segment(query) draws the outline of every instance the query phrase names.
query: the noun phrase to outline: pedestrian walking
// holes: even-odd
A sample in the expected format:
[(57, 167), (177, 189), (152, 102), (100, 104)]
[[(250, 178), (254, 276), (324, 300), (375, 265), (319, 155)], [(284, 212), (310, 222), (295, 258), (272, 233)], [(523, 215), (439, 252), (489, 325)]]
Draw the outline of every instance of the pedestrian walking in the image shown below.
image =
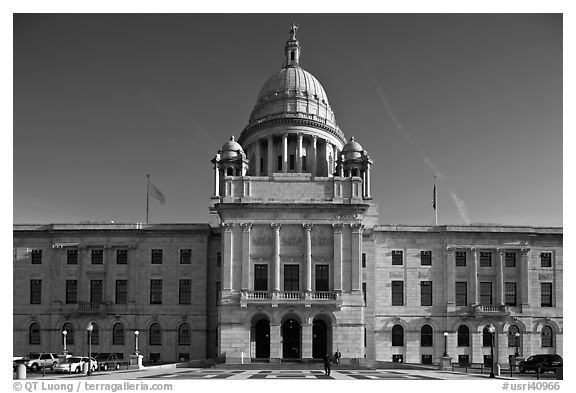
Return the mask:
[(331, 358), (330, 354), (326, 354), (324, 358), (324, 363), (325, 375), (330, 376), (331, 370)]
[(338, 348), (334, 355), (335, 363), (338, 365), (340, 361), (341, 356), (341, 352), (340, 354), (339, 350)]

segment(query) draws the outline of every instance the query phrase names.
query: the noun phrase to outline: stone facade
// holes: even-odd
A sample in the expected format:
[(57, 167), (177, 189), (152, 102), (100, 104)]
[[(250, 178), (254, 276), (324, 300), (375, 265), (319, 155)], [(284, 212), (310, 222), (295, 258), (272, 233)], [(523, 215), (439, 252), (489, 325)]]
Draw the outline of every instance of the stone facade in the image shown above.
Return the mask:
[(494, 361), (506, 363), (510, 355), (528, 356), (535, 353), (563, 353), (563, 262), (562, 229), (489, 225), (449, 226), (395, 226), (378, 224), (378, 209), (371, 196), (372, 161), (360, 144), (339, 130), (324, 90), (314, 77), (299, 66), (300, 47), (293, 28), (285, 49), (286, 61), (282, 70), (269, 78), (258, 97), (248, 124), (237, 141), (232, 136), (213, 158), (214, 191), (209, 204), (209, 224), (94, 224), (14, 225), (14, 354), (63, 350), (65, 329), (68, 351), (84, 354), (88, 349), (86, 326), (90, 323), (98, 327), (93, 334), (93, 352), (116, 352), (126, 358), (137, 349), (147, 363), (184, 360), (225, 359), (228, 363), (287, 360), (310, 361), (340, 350), (343, 363), (405, 362), (439, 364), (443, 358), (478, 363), (489, 361), (492, 338), (485, 327), (494, 326)]

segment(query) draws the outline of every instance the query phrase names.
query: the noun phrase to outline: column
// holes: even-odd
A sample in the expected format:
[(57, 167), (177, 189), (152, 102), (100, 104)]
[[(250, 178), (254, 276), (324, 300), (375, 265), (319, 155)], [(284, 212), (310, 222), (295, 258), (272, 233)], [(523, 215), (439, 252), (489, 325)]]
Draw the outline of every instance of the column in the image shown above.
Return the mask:
[(90, 262), (89, 259), (89, 251), (87, 247), (81, 246), (79, 249), (79, 267), (78, 286), (77, 291), (78, 302), (89, 301), (89, 293), (90, 289), (89, 286), (89, 282), (86, 273), (86, 268)]
[(259, 139), (255, 143), (256, 152), (255, 153), (255, 158), (256, 162), (255, 169), (255, 176), (261, 176), (262, 172), (261, 159), (261, 144)]
[(366, 187), (365, 185), (366, 191), (366, 195), (364, 195), (368, 198), (371, 198), (371, 166), (369, 162), (366, 167), (365, 173), (366, 175)]
[(282, 325), (270, 322), (270, 362), (279, 362), (282, 356), (281, 351), (281, 326)]
[(302, 323), (302, 359), (312, 359), (313, 335), (313, 324), (309, 323)]
[(351, 291), (361, 291), (362, 286), (361, 281), (362, 281), (361, 272), (362, 239), (363, 225), (361, 224), (351, 224), (352, 236), (352, 253), (351, 258), (352, 264)]
[(288, 135), (289, 134), (285, 133), (282, 136), (282, 172), (287, 174), (288, 170)]
[(334, 290), (341, 292), (342, 290), (342, 255), (343, 257), (342, 248), (342, 232), (343, 224), (333, 224), (334, 236)]
[(497, 249), (498, 257), (497, 263), (496, 282), (496, 305), (500, 305), (500, 306), (505, 304), (504, 293), (504, 269), (505, 249)]
[[(327, 141), (325, 141), (325, 148), (326, 168), (327, 168), (326, 172), (326, 176), (331, 176), (333, 172), (332, 169), (332, 164), (333, 160), (332, 153), (332, 149), (331, 144)], [(331, 159), (332, 157), (332, 161), (331, 163)]]
[(267, 146), (268, 152), (268, 176), (270, 177), (273, 175), (274, 169), (276, 162), (274, 161), (273, 152), (273, 138), (270, 134), (267, 139), (268, 139), (268, 148)]
[(220, 175), (219, 170), (218, 155), (216, 159), (214, 162), (214, 196), (219, 198), (220, 194), (220, 189), (219, 185)]
[(455, 307), (455, 277), (454, 279), (455, 271), (454, 273), (455, 265), (455, 248), (447, 248), (446, 253), (446, 257), (447, 261), (445, 271), (445, 286), (446, 300), (447, 308), (451, 310)]
[(222, 226), (224, 232), (223, 235), (223, 250), (222, 254), (223, 258), (223, 278), (222, 287), (224, 291), (232, 291), (233, 273), (233, 224), (229, 223), (223, 223)]
[(274, 231), (274, 243), (273, 266), (273, 288), (272, 288), (274, 292), (280, 292), (280, 232), (281, 224), (273, 223), (275, 224), (271, 224)]
[(338, 150), (336, 146), (337, 145), (332, 145), (333, 155), (333, 159), (334, 157), (333, 163), (332, 172), (335, 172), (336, 170), (336, 164), (338, 160)]
[(524, 313), (530, 309), (529, 289), (530, 285), (529, 278), (529, 265), (528, 254), (530, 250), (529, 248), (522, 248), (520, 254), (520, 269), (521, 279), (519, 280), (520, 286), (520, 303), (522, 307), (522, 312)]
[(475, 248), (472, 249), (473, 255), (472, 267), (471, 272), (470, 282), (471, 286), (472, 300), (471, 305), (478, 305), (478, 274), (479, 254), (479, 250)]
[(313, 225), (311, 224), (303, 224), (305, 232), (305, 254), (304, 289), (305, 292), (311, 292), (312, 290), (311, 285), (312, 287), (312, 263), (311, 236), (311, 232)]
[(252, 224), (250, 223), (241, 223), (242, 233), (242, 264), (241, 268), (242, 274), (242, 291), (246, 291), (250, 290), (251, 267), (250, 260), (250, 252), (251, 248), (250, 241), (250, 235)]
[(303, 138), (303, 134), (301, 133), (297, 133), (296, 164), (296, 169), (297, 173), (302, 173), (302, 152), (303, 148), (302, 144)]
[(103, 287), (102, 294), (103, 294), (102, 301), (104, 303), (108, 301), (114, 302), (115, 294), (115, 287), (114, 274), (112, 270), (112, 266), (116, 266), (115, 262), (113, 262), (113, 255), (114, 249), (109, 246), (104, 246), (104, 258), (105, 278), (103, 283)]
[(310, 163), (311, 167), (312, 178), (316, 176), (317, 166), (317, 136), (313, 134), (312, 139), (312, 158)]

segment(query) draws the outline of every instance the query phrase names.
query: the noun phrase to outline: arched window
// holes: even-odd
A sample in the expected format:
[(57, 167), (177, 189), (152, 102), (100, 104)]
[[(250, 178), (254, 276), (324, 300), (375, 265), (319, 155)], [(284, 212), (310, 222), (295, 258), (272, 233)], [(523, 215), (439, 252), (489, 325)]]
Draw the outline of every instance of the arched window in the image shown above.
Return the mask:
[(32, 345), (40, 345), (41, 343), (40, 331), (40, 327), (38, 323), (32, 323), (29, 328), (29, 344)]
[(457, 345), (460, 347), (469, 347), (470, 345), (470, 338), (469, 329), (466, 325), (462, 325), (458, 328), (457, 333)]
[(429, 325), (423, 325), (421, 329), (421, 346), (426, 347), (432, 347), (433, 345), (433, 330), (431, 326)]
[[(96, 323), (92, 323), (93, 328), (91, 334), (91, 344), (94, 345), (99, 345), (99, 328), (97, 324)], [(87, 334), (87, 341), (88, 343), (88, 338), (89, 336)]]
[(486, 347), (491, 347), (492, 343), (492, 333), (489, 332), (489, 325), (486, 325), (483, 330), (483, 346)]
[(190, 345), (191, 343), (191, 333), (189, 325), (186, 323), (184, 323), (179, 326), (178, 333), (178, 345)]
[(404, 346), (404, 331), (402, 326), (398, 324), (393, 326), (392, 331), (392, 346)]
[(66, 344), (69, 345), (74, 345), (75, 341), (74, 329), (72, 324), (68, 322), (66, 323), (65, 323), (62, 330), (67, 332), (66, 337)]
[(234, 168), (230, 167), (227, 170), (227, 176), (234, 176)]
[(551, 327), (549, 326), (545, 326), (542, 328), (541, 335), (541, 346), (544, 347), (552, 347), (553, 345), (553, 332)]
[(159, 324), (155, 323), (150, 326), (149, 333), (149, 344), (152, 345), (161, 345), (161, 328)]
[[(508, 330), (508, 347), (518, 347), (520, 342), (520, 338), (519, 333), (520, 335), (519, 328), (515, 325), (511, 325)], [(518, 337), (516, 337), (516, 334), (518, 334)]]
[(120, 323), (116, 323), (113, 327), (112, 344), (115, 345), (125, 345), (125, 332), (123, 324), (119, 322)]

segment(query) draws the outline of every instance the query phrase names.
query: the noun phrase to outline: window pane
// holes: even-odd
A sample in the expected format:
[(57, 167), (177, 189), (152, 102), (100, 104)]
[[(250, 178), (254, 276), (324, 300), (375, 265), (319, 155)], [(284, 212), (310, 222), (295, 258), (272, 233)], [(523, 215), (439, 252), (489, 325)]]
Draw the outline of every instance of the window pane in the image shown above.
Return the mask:
[(71, 323), (65, 323), (62, 330), (67, 332), (66, 337), (66, 341), (67, 345), (74, 345), (75, 341), (75, 338), (74, 329)]
[(72, 304), (77, 303), (78, 280), (66, 280), (65, 296), (65, 300), (66, 304)]
[(116, 296), (115, 303), (118, 304), (127, 304), (127, 280), (116, 280)]
[(551, 267), (552, 265), (552, 254), (548, 252), (542, 252), (541, 255), (541, 267)]
[(41, 341), (40, 332), (40, 328), (38, 324), (34, 323), (30, 325), (29, 330), (29, 344), (32, 345), (40, 345)]
[(508, 347), (515, 347), (520, 346), (520, 336), (516, 337), (516, 334), (520, 335), (519, 334), (519, 329), (516, 325), (512, 325), (509, 327), (508, 334)]
[(67, 264), (78, 264), (78, 250), (76, 249), (71, 249), (67, 250)]
[(457, 335), (457, 345), (460, 347), (469, 347), (469, 329), (466, 325), (462, 325), (458, 328)]
[(505, 304), (511, 306), (516, 306), (516, 283), (514, 282), (506, 282), (505, 285)]
[(42, 250), (40, 249), (35, 249), (31, 251), (31, 263), (34, 264), (41, 264), (42, 262)]
[(403, 327), (400, 325), (394, 325), (392, 329), (392, 346), (404, 346), (404, 334)]
[(284, 291), (299, 291), (299, 265), (284, 265)]
[(159, 324), (155, 323), (156, 324), (152, 324), (149, 330), (149, 344), (152, 345), (161, 345), (161, 329)]
[(191, 249), (181, 249), (180, 252), (180, 264), (191, 264)]
[(456, 251), (455, 254), (455, 265), (458, 266), (466, 266), (466, 252), (462, 251)]
[(541, 346), (544, 347), (552, 347), (553, 345), (553, 334), (552, 330), (549, 326), (545, 326), (542, 328), (541, 335)]
[(552, 307), (552, 283), (541, 283), (541, 307)]
[(162, 304), (162, 280), (160, 279), (154, 279), (150, 280), (150, 304)]
[(403, 306), (403, 286), (404, 282), (402, 281), (392, 281), (392, 287), (391, 285), (392, 291), (392, 306)]
[(91, 263), (94, 264), (103, 264), (103, 250), (101, 249), (97, 249), (95, 250), (91, 250)]
[(316, 291), (328, 291), (329, 289), (329, 266), (327, 265), (316, 265), (316, 269), (315, 273), (316, 273), (315, 279), (316, 283), (315, 284)]
[(491, 267), (492, 265), (492, 260), (491, 256), (492, 256), (491, 252), (482, 252), (481, 250), (480, 255), (480, 267)]
[(392, 265), (403, 265), (403, 251), (399, 250), (393, 250), (392, 253)]
[(90, 303), (97, 304), (98, 304), (102, 303), (103, 297), (103, 280), (91, 280), (90, 285)]
[(516, 265), (516, 253), (512, 252), (506, 252), (505, 255), (505, 267), (515, 267)]
[(30, 304), (41, 304), (42, 292), (42, 280), (33, 279), (35, 280), (30, 280)]
[(268, 264), (255, 264), (254, 273), (254, 291), (268, 291)]
[(428, 266), (432, 264), (432, 252), (430, 251), (421, 251), (421, 265), (424, 266)]
[(431, 326), (429, 325), (424, 325), (421, 329), (421, 346), (426, 347), (432, 347), (433, 345), (433, 330)]
[(118, 251), (117, 249), (117, 264), (127, 264), (128, 262), (128, 250), (123, 249), (119, 249)]
[(116, 323), (113, 327), (113, 345), (125, 345), (125, 340), (124, 327), (122, 323)]
[(480, 304), (483, 305), (492, 305), (492, 282), (480, 282)]
[(468, 302), (467, 301), (467, 282), (456, 282), (455, 289), (455, 296), (456, 306), (467, 306)]
[(154, 264), (162, 264), (163, 252), (163, 250), (161, 249), (152, 249), (151, 252), (151, 263)]
[(179, 281), (179, 304), (191, 304), (191, 294), (192, 290), (191, 285), (191, 280), (189, 279), (184, 279)]
[(190, 345), (191, 343), (191, 332), (188, 324), (184, 323), (185, 324), (180, 325), (178, 332), (178, 345)]
[(430, 281), (422, 281), (421, 284), (421, 306), (432, 306), (432, 282)]

